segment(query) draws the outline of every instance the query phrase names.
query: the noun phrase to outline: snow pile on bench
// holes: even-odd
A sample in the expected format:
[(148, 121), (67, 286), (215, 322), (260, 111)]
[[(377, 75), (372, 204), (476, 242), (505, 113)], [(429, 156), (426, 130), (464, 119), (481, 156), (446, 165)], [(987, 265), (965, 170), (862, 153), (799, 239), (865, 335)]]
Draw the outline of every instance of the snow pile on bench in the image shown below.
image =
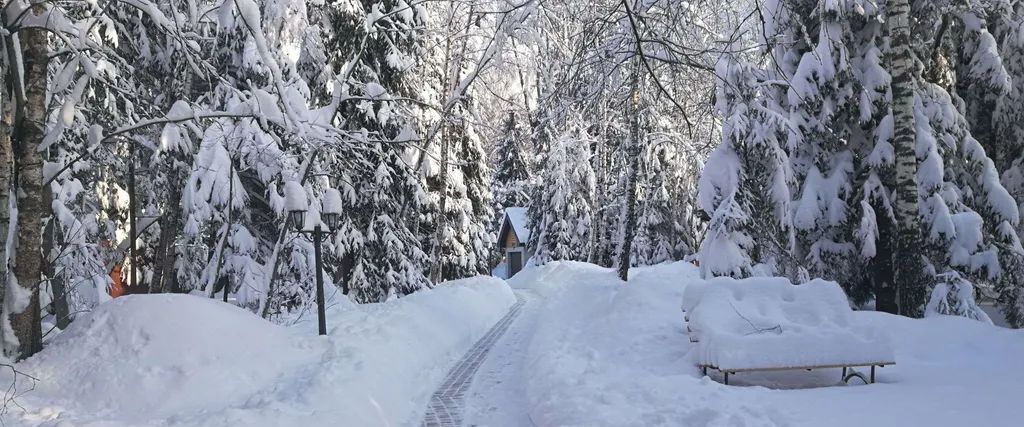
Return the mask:
[(687, 293), (696, 303), (685, 303), (691, 333), (698, 336), (696, 355), (698, 365), (713, 367), (723, 371), (733, 371), (894, 364), (894, 354), (888, 336), (856, 318), (842, 290), (836, 283), (817, 279), (796, 287), (784, 278), (752, 278), (746, 279), (714, 278), (700, 289)]
[(716, 280), (715, 278), (710, 281), (697, 281), (687, 284), (683, 294), (683, 298), (681, 306), (681, 310), (685, 313), (688, 313), (696, 307), (708, 286), (709, 283)]

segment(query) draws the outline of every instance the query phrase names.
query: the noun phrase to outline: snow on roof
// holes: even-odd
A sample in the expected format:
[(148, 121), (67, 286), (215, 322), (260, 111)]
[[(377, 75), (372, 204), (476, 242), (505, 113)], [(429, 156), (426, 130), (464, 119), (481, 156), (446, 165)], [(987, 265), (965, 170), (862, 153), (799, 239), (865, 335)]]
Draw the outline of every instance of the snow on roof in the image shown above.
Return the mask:
[(524, 244), (528, 243), (530, 236), (530, 230), (527, 226), (527, 208), (523, 207), (510, 207), (505, 209), (505, 214), (508, 221), (516, 235), (518, 240)]

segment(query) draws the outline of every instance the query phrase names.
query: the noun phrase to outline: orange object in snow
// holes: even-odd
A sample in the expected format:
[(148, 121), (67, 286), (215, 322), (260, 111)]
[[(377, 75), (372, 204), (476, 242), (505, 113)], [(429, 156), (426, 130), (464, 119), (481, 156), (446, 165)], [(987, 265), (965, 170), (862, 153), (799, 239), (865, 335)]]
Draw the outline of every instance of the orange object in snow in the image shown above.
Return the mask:
[(112, 280), (112, 284), (109, 289), (108, 292), (112, 298), (116, 298), (121, 296), (125, 294), (125, 291), (122, 285), (121, 270), (121, 266), (116, 264), (110, 274)]

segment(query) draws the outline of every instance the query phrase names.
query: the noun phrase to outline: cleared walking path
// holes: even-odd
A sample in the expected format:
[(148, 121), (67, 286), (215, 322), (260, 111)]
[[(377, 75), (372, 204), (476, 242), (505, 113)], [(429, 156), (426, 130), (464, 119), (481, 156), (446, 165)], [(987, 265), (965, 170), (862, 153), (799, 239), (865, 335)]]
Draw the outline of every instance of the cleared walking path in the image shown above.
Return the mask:
[(449, 372), (445, 380), (431, 398), (422, 425), (428, 427), (495, 426), (531, 426), (526, 410), (525, 396), (522, 379), (526, 347), (532, 334), (535, 317), (535, 297), (528, 291), (516, 291), (518, 301), (500, 321), (477, 342)]

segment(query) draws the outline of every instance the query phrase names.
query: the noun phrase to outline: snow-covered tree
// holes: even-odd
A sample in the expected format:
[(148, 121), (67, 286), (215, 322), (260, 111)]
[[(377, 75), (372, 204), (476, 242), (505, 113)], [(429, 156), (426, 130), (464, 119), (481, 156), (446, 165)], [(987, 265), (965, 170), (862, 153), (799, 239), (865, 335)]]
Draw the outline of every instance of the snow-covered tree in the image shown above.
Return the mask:
[(514, 111), (509, 111), (501, 129), (501, 133), (495, 143), (495, 148), (493, 156), (495, 164), (493, 182), (493, 191), (496, 210), (499, 215), (505, 207), (525, 207), (529, 205), (530, 200), (529, 196), (530, 166), (527, 159), (526, 134), (523, 124)]
[(538, 192), (531, 209), (531, 235), (535, 249), (534, 261), (538, 266), (556, 260), (570, 260), (585, 261), (590, 249), (593, 226), (593, 212), (594, 174), (589, 165), (591, 138), (586, 127), (577, 125), (553, 140), (543, 162), (541, 182), (547, 183)]
[[(919, 316), (924, 313), (928, 293), (943, 276), (985, 284), (998, 283), (1017, 274), (1009, 271), (1018, 257), (1019, 239), (1012, 230), (1019, 225), (1019, 208), (1001, 180), (993, 158), (973, 135), (975, 129), (962, 107), (964, 100), (953, 90), (959, 82), (977, 92), (966, 105), (1005, 96), (1008, 81), (996, 38), (987, 31), (998, 15), (979, 12), (987, 6), (896, 2), (880, 5), (858, 2), (838, 4), (795, 0), (768, 3), (760, 10), (763, 25), (756, 34), (767, 48), (769, 63), (755, 71), (766, 87), (742, 104), (767, 113), (767, 117), (754, 117), (745, 127), (772, 125), (785, 134), (785, 167), (792, 169), (792, 223), (796, 238), (792, 247), (774, 244), (776, 261), (791, 262), (786, 274), (798, 279), (806, 273), (839, 281), (856, 304), (875, 297), (877, 309)], [(771, 209), (722, 206), (701, 200), (707, 211), (735, 212), (733, 223), (713, 219), (704, 244), (732, 242), (736, 261), (716, 274), (741, 274), (750, 261), (750, 250), (781, 239), (754, 238), (742, 232), (732, 240), (721, 238), (741, 229), (749, 214)], [(729, 194), (740, 173), (721, 175), (720, 171), (750, 170), (725, 168), (738, 150), (720, 147), (704, 171), (713, 195)], [(724, 146), (731, 138), (730, 115), (723, 113)], [(739, 87), (723, 76), (719, 87)], [(915, 21), (908, 19), (909, 14), (934, 17)], [(951, 298), (963, 293), (949, 292), (944, 295)]]
[(710, 219), (708, 229), (697, 255), (704, 275), (747, 276), (755, 264), (768, 264), (777, 270), (783, 266), (792, 243), (793, 219), (791, 215), (792, 197), (790, 187), (793, 176), (788, 154), (782, 147), (785, 126), (780, 114), (772, 110), (763, 94), (770, 89), (770, 83), (759, 77), (759, 71), (735, 56), (726, 56), (718, 63), (717, 72), (720, 82), (716, 98), (716, 109), (722, 118), (722, 142), (709, 157), (700, 178), (699, 205)]

